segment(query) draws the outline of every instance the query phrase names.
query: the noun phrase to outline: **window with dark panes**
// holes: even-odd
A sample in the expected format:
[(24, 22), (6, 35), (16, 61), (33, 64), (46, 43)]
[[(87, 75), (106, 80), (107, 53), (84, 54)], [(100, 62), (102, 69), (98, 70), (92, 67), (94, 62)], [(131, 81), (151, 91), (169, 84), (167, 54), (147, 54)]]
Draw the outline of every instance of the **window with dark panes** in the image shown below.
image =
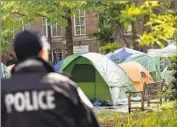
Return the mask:
[(61, 30), (59, 24), (56, 22), (52, 22), (51, 29), (52, 29), (51, 33), (52, 31), (52, 35), (53, 37), (60, 36), (61, 36)]
[(60, 48), (56, 48), (54, 49), (53, 50), (53, 61), (57, 61), (62, 60), (62, 50)]
[(43, 28), (42, 28), (44, 36), (48, 37), (48, 23), (46, 18), (42, 18), (42, 22)]
[[(51, 32), (51, 36), (54, 37), (60, 37), (61, 35), (61, 29), (59, 23), (55, 22), (57, 21), (52, 21), (51, 23), (50, 21)], [(48, 37), (48, 27), (49, 23), (46, 18), (43, 18), (43, 32), (44, 36)]]

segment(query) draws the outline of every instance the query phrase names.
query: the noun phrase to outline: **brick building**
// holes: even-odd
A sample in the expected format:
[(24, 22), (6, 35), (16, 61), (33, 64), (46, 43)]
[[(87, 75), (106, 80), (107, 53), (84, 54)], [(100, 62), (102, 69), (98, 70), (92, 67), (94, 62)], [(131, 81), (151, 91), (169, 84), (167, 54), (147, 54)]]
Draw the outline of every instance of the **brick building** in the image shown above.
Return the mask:
[[(92, 32), (96, 30), (97, 30), (97, 16), (93, 13), (79, 12), (78, 16), (74, 17), (72, 17), (72, 23), (73, 27), (72, 31), (73, 35), (73, 40), (74, 44), (73, 47), (74, 53), (80, 52), (82, 49), (82, 52), (98, 52), (99, 50), (99, 44), (96, 38), (90, 38), (89, 35)], [(50, 33), (51, 38), (50, 43), (51, 41), (51, 52), (50, 57), (52, 61), (57, 61), (61, 59), (65, 58), (66, 50), (65, 32), (65, 28), (60, 25), (58, 24), (60, 23), (52, 22), (49, 26), (49, 22), (44, 18), (39, 18), (37, 21), (31, 22), (27, 24), (26, 23), (22, 29), (23, 30), (28, 29), (33, 30), (37, 30), (48, 38)], [(9, 52), (3, 55), (2, 58), (2, 62), (6, 63), (10, 58), (9, 55), (12, 54), (14, 55), (12, 48), (13, 43), (13, 39), (9, 41), (9, 48), (8, 50)], [(51, 33), (48, 32), (51, 31)], [(51, 30), (48, 29), (50, 28)]]

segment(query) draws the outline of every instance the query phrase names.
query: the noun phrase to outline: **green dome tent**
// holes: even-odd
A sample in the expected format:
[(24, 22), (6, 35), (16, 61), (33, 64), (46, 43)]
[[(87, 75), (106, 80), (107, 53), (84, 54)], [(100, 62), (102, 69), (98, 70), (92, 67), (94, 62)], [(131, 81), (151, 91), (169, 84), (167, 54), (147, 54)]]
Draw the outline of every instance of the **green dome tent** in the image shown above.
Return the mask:
[(121, 99), (127, 97), (126, 93), (124, 92), (131, 90), (131, 91), (135, 91), (135, 89), (131, 80), (121, 68), (113, 62), (107, 58), (107, 57), (97, 53), (86, 53), (79, 56), (77, 55), (72, 55), (66, 58), (60, 68), (60, 72), (66, 74), (70, 75), (73, 81), (75, 81), (81, 88), (87, 96), (90, 100), (91, 99), (95, 98), (103, 100), (109, 100), (113, 102), (113, 106), (115, 104), (116, 100)]

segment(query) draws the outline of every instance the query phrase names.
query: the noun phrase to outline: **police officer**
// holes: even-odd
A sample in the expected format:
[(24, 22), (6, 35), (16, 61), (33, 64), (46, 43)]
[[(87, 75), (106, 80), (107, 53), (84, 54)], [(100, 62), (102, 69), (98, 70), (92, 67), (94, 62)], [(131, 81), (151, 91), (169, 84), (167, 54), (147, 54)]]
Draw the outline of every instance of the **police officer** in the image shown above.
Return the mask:
[(12, 75), (11, 79), (7, 80), (2, 80), (1, 109), (2, 117), (2, 127), (95, 127), (99, 126), (95, 117), (91, 109), (92, 105), (88, 99), (79, 87), (72, 81), (68, 77), (55, 73), (52, 67), (47, 63), (48, 59), (48, 51), (50, 47), (49, 43), (46, 41), (45, 37), (36, 32), (30, 31), (23, 31), (16, 36), (14, 43), (14, 49), (18, 60), (18, 64), (14, 67), (12, 71)]

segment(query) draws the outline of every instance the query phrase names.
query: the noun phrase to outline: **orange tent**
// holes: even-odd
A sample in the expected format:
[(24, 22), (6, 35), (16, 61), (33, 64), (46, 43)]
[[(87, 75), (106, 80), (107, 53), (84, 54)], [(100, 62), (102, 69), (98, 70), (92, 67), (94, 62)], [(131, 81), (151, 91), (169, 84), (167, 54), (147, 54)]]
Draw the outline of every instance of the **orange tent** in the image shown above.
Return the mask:
[(143, 89), (143, 85), (145, 82), (148, 83), (152, 83), (153, 81), (152, 77), (151, 76), (145, 68), (140, 64), (136, 62), (125, 62), (127, 63), (123, 63), (119, 64), (119, 65), (127, 74), (133, 82), (134, 84), (135, 89), (138, 91), (142, 91)]

